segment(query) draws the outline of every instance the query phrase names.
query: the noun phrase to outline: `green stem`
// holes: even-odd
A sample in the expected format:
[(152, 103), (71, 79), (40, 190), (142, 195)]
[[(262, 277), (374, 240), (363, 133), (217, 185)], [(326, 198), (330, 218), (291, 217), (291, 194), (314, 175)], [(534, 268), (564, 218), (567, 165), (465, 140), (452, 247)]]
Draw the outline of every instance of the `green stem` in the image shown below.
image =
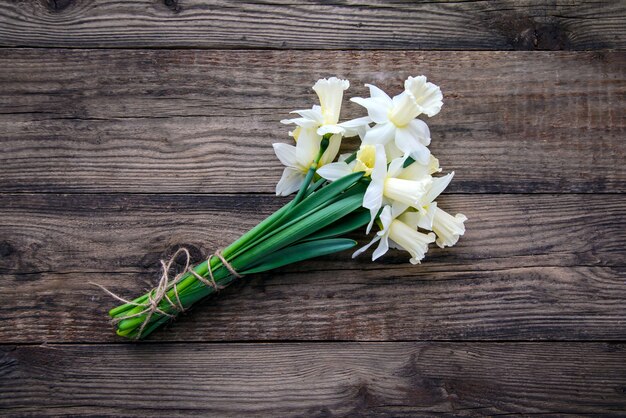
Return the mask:
[(357, 152), (354, 152), (343, 161), (347, 164), (348, 164), (355, 160), (356, 158)]
[(314, 160), (311, 164), (304, 180), (301, 185), (297, 195), (292, 202), (292, 206), (296, 205), (303, 199), (317, 169), (322, 156), (328, 147), (330, 142), (330, 138), (333, 134), (325, 134), (320, 143), (320, 148), (318, 153)]
[(327, 180), (324, 178), (320, 178), (317, 180), (308, 188), (304, 197), (305, 198), (309, 196), (325, 183)]
[[(271, 230), (273, 228), (280, 226), (280, 224), (291, 212), (303, 198), (307, 196), (307, 191), (317, 169), (322, 156), (329, 146), (331, 134), (325, 134), (320, 143), (320, 148), (314, 160), (313, 160), (296, 196), (290, 203), (286, 205), (289, 208), (283, 212), (272, 220), (263, 231), (264, 232)], [(263, 240), (267, 237), (260, 233), (255, 235), (255, 238), (236, 248), (233, 252), (228, 254), (230, 256), (236, 257), (259, 243), (259, 240)]]
[[(319, 151), (312, 163), (298, 193), (294, 199), (264, 220), (223, 250), (223, 257), (238, 271), (242, 271), (257, 259), (264, 257), (316, 231), (325, 225), (352, 212), (360, 202), (355, 200), (347, 194), (341, 204), (323, 210), (320, 214), (328, 214), (315, 221), (302, 214), (284, 225), (283, 219), (289, 219), (291, 213), (305, 197), (310, 196), (316, 189), (324, 184), (325, 180), (321, 179), (311, 185), (320, 161), (329, 145), (331, 134), (327, 134), (321, 139)], [(214, 288), (206, 285), (191, 273), (187, 273), (167, 294), (168, 298), (173, 301), (178, 297), (183, 306), (187, 307), (214, 292)], [(201, 277), (207, 277), (210, 269), (217, 284), (225, 287), (235, 279), (217, 257), (212, 257), (209, 262), (205, 261), (194, 267), (193, 271)], [(110, 315), (114, 318), (137, 315), (146, 309), (146, 304), (149, 300), (151, 292), (133, 300), (134, 303), (121, 305), (111, 310)], [(117, 334), (128, 337), (137, 337), (140, 327), (146, 320), (146, 314), (124, 319), (117, 324)], [(144, 337), (170, 318), (166, 315), (156, 313), (151, 316), (148, 324), (138, 337)], [(167, 313), (175, 314), (179, 311), (165, 299), (159, 305), (159, 309)], [(330, 204), (336, 200), (332, 199), (326, 203)]]

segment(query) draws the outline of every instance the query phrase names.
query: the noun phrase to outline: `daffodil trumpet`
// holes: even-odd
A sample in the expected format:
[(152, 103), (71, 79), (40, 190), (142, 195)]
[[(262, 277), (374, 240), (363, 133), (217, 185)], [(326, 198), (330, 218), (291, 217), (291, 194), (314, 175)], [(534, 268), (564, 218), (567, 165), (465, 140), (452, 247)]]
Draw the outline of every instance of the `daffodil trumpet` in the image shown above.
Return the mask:
[[(294, 198), (227, 247), (208, 256), (204, 262), (191, 267), (189, 252), (185, 249), (179, 249), (169, 261), (162, 261), (162, 276), (157, 287), (134, 300), (126, 300), (105, 289), (110, 294), (125, 303), (109, 311), (118, 335), (135, 339), (143, 338), (199, 301), (234, 282), (237, 278), (278, 268), (289, 264), (354, 248), (357, 244), (350, 234), (364, 227), (367, 235), (376, 224), (378, 229), (368, 244), (354, 252), (353, 258), (365, 252), (374, 244), (378, 245), (371, 258), (375, 261), (391, 248), (408, 251), (411, 265), (421, 263), (433, 241), (442, 248), (456, 244), (460, 236), (464, 234), (466, 217), (461, 214), (451, 215), (440, 208), (435, 200), (451, 181), (453, 173), (443, 176), (436, 176), (441, 170), (439, 162), (427, 148), (431, 141), (429, 129), (419, 115), (434, 116), (441, 110), (443, 96), (439, 88), (421, 76), (407, 78), (402, 92), (392, 98), (375, 86), (367, 85), (371, 98), (352, 98), (354, 102), (366, 108), (368, 115), (341, 123), (340, 116), (344, 91), (349, 88), (349, 82), (334, 77), (318, 80), (313, 87), (320, 104), (308, 109), (296, 111), (298, 118), (281, 121), (297, 127), (288, 134), (296, 141), (294, 145), (282, 143), (274, 144), (275, 153), (286, 169), (276, 187), (276, 195), (285, 196), (296, 193)], [(362, 145), (351, 154), (338, 155), (342, 138), (359, 135)], [(181, 255), (185, 258), (183, 271), (171, 277), (169, 268)]]

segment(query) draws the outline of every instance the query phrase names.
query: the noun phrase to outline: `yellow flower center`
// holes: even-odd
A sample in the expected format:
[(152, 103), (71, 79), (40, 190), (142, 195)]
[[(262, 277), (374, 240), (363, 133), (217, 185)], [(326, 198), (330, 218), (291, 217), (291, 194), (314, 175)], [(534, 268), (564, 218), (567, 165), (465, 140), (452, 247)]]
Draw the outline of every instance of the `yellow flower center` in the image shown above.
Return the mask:
[(366, 176), (370, 175), (375, 165), (376, 159), (376, 150), (375, 146), (371, 145), (363, 145), (359, 150), (356, 155), (356, 164), (354, 168), (354, 172), (364, 171)]

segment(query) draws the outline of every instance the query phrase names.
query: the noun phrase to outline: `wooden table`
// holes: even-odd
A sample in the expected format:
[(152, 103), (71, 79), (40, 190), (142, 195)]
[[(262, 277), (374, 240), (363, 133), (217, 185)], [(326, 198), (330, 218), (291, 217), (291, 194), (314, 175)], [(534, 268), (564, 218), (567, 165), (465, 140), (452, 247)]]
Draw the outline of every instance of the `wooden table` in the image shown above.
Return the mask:
[[(626, 409), (626, 53), (626, 5), (623, 1), (529, 2), (372, 2), (254, 2), (181, 0), (117, 2), (58, 0), (3, 3), (0, 13), (0, 413), (10, 415), (57, 415), (376, 416), (538, 414), (623, 414)], [(409, 266), (406, 255), (393, 253), (376, 263), (339, 254), (243, 279), (139, 345), (115, 337), (105, 315), (115, 302), (88, 282), (97, 282), (131, 298), (156, 283), (160, 260), (185, 245), (197, 259), (236, 238), (286, 201), (272, 195), (281, 170), (270, 143), (289, 140), (279, 120), (316, 99), (309, 87), (318, 77), (334, 75), (351, 79), (350, 95), (366, 94), (363, 83), (374, 83), (395, 94), (406, 76), (424, 74), (443, 88), (446, 106), (431, 122), (433, 152), (456, 176), (441, 205), (468, 215), (467, 234), (451, 250), (432, 249), (421, 266)], [(361, 114), (356, 105), (345, 105), (345, 119)]]

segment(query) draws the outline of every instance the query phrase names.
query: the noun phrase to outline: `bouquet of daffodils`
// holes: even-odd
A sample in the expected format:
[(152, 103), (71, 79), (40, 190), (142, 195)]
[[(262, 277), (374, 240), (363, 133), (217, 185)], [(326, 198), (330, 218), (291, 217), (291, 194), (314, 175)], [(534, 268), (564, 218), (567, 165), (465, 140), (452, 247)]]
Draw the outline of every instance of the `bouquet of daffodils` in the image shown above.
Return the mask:
[[(294, 111), (299, 117), (281, 121), (296, 127), (289, 133), (296, 145), (277, 143), (273, 145), (277, 157), (286, 167), (276, 189), (278, 196), (296, 195), (293, 199), (230, 245), (209, 255), (204, 262), (191, 267), (189, 253), (184, 247), (176, 252), (169, 261), (161, 261), (163, 270), (158, 286), (138, 299), (126, 300), (104, 289), (124, 303), (110, 311), (119, 336), (141, 339), (200, 300), (222, 289), (239, 277), (270, 270), (292, 263), (353, 248), (358, 243), (345, 235), (362, 228), (369, 235), (375, 223), (377, 228), (369, 244), (355, 251), (351, 257), (356, 257), (377, 243), (371, 259), (376, 260), (387, 252), (390, 247), (409, 252), (411, 264), (418, 264), (424, 258), (430, 244), (434, 242), (440, 247), (453, 246), (465, 230), (464, 223), (467, 218), (461, 214), (452, 215), (439, 208), (435, 200), (451, 181), (454, 174), (434, 176), (441, 171), (438, 161), (427, 148), (431, 141), (429, 127), (419, 116), (433, 117), (441, 110), (443, 97), (439, 87), (420, 76), (407, 78), (403, 91), (392, 98), (379, 88), (369, 84), (370, 98), (355, 97), (350, 100), (367, 109), (367, 116), (339, 123), (343, 94), (350, 82), (333, 77), (317, 81), (313, 87), (321, 103), (309, 109)], [(357, 136), (362, 140), (359, 149), (352, 153), (340, 155), (335, 163), (343, 137)], [(176, 276), (170, 273), (172, 264), (181, 254), (185, 257), (184, 268)]]

